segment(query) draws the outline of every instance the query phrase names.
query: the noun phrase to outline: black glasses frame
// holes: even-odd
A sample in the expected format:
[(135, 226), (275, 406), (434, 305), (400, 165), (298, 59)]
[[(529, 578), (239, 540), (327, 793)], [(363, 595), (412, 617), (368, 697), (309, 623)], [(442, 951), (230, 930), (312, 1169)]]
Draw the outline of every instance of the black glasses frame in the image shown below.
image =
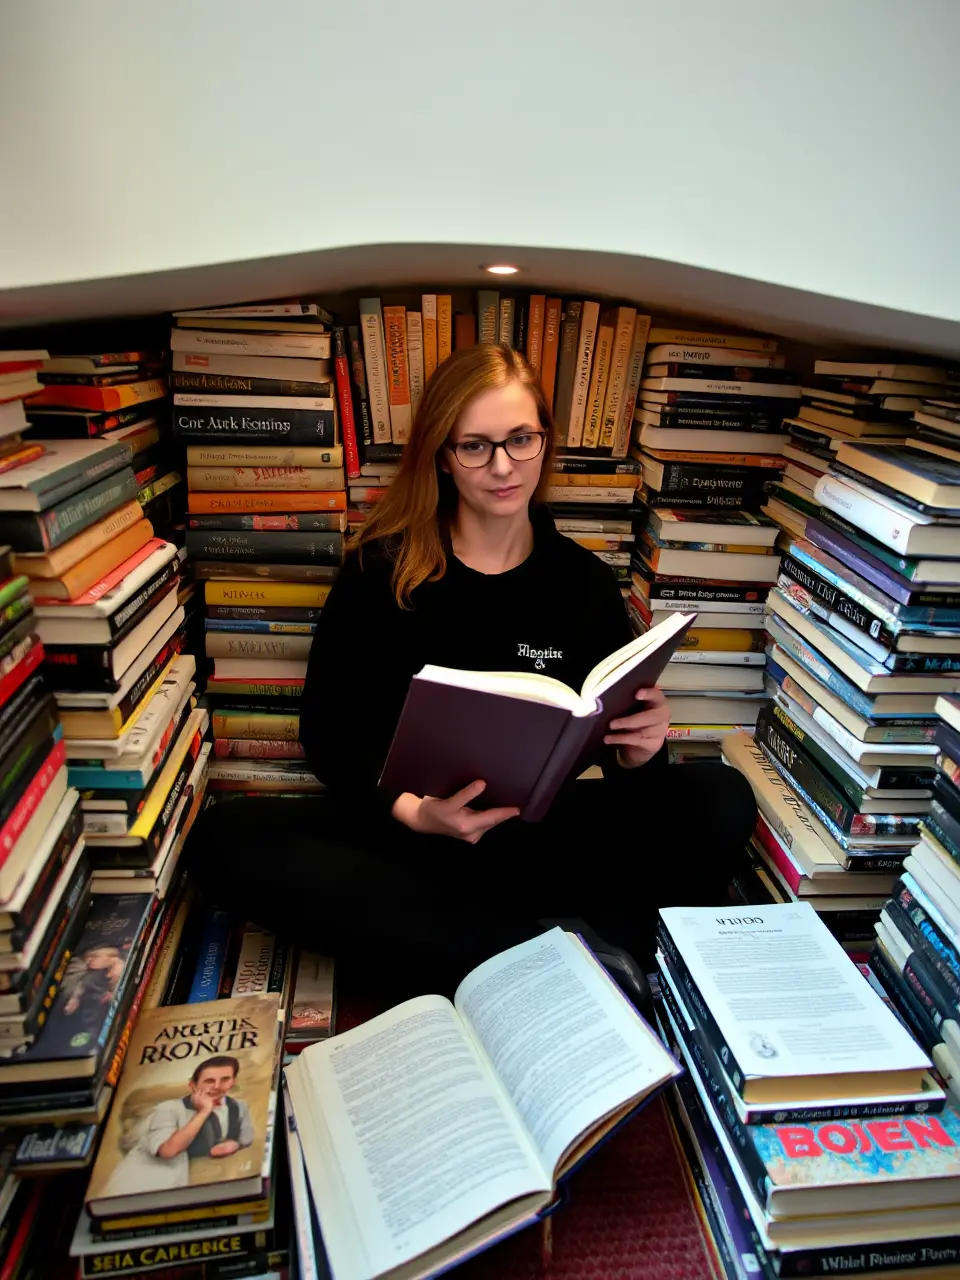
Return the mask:
[[(536, 436), (539, 440), (539, 447), (536, 453), (523, 457), (518, 457), (511, 451), (510, 447), (513, 437), (498, 441), (482, 440), (462, 441), (452, 445), (444, 446), (455, 455), (457, 462), (466, 469), (480, 469), (492, 464), (498, 449), (502, 448), (510, 459), (517, 462), (531, 461), (540, 456), (543, 451), (547, 432), (541, 430), (522, 433), (526, 435)], [(490, 455), (485, 461), (477, 463), (465, 462), (459, 452), (460, 444), (485, 444), (490, 446)]]

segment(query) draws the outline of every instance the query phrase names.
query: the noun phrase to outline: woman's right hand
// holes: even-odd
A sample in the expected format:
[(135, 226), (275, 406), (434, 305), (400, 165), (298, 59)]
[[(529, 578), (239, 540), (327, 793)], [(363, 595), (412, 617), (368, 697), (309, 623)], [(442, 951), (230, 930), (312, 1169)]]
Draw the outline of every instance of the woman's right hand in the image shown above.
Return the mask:
[(467, 807), (485, 790), (486, 782), (478, 780), (446, 799), (404, 793), (395, 801), (392, 810), (393, 817), (418, 833), (441, 835), (475, 844), (486, 832), (508, 819), (519, 815), (519, 808), (503, 807), (480, 811)]

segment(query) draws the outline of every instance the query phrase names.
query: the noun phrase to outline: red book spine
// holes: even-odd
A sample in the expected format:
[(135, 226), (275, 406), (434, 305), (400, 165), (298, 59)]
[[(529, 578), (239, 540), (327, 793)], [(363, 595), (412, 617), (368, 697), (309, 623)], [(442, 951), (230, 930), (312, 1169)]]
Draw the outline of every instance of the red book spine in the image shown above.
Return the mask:
[(801, 875), (787, 856), (765, 820), (760, 815), (755, 828), (755, 834), (758, 840), (794, 894), (798, 892), (801, 880)]
[(5, 861), (14, 847), (28, 821), (36, 810), (53, 780), (65, 763), (65, 744), (62, 739), (55, 744), (0, 831), (0, 866)]
[(342, 434), (345, 456), (347, 478), (352, 479), (361, 476), (360, 458), (352, 395), (351, 372), (345, 329), (337, 327), (334, 332), (335, 377), (339, 403)]
[(37, 639), (27, 654), (13, 667), (11, 671), (0, 680), (0, 706), (2, 706), (24, 682), (40, 665), (44, 657), (43, 644)]

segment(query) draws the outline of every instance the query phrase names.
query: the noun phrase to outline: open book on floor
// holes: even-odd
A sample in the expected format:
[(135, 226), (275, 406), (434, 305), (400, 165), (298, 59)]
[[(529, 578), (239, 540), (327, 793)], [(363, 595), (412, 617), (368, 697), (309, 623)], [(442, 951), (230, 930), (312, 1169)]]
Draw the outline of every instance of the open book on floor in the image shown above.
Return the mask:
[(653, 686), (697, 614), (677, 613), (601, 660), (587, 676), (579, 693), (555, 678), (529, 672), (481, 672), (426, 665), (412, 681), (380, 780), (380, 787), (392, 792), (448, 797), (478, 778), (487, 782), (482, 802), (487, 806), (517, 806), (524, 821), (541, 820), (563, 782), (581, 762), (586, 764), (599, 748), (611, 720), (642, 709), (635, 699), (636, 689)]
[(557, 928), (484, 962), (464, 978), (451, 1002), (439, 996), (424, 996), (404, 1003), (357, 1028), (310, 1047), (285, 1073), (332, 1280), (414, 1280), (440, 1272), (543, 1216), (556, 1200), (557, 1184), (626, 1116), (679, 1073), (679, 1068), (581, 941)]

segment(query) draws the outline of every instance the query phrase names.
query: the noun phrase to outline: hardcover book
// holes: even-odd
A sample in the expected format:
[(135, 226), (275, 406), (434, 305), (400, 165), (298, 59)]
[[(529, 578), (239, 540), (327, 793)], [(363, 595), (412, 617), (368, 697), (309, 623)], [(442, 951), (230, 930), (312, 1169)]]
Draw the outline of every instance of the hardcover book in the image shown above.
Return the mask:
[[(676, 1064), (580, 941), (557, 928), (488, 960), (465, 977), (452, 1001), (428, 995), (402, 1004), (359, 1027), (305, 1049), (285, 1074), (332, 1280), (433, 1276), (524, 1226), (536, 1223), (556, 1200), (556, 1188), (601, 1139), (677, 1074)], [(410, 1198), (417, 1188), (431, 1184), (446, 1188), (446, 1194), (418, 1197), (414, 1212)]]
[(122, 1075), (87, 1192), (87, 1208), (93, 1216), (203, 1204), (260, 1195), (265, 1187), (262, 1168), (269, 1124), (279, 1023), (277, 997), (259, 996), (216, 1000), (205, 1003), (142, 1010), (132, 1037)]
[(579, 694), (555, 679), (530, 672), (488, 673), (427, 666), (413, 678), (379, 783), (390, 794), (450, 796), (478, 778), (485, 780), (484, 805), (518, 807), (525, 821), (538, 821), (547, 811), (558, 789), (580, 762), (596, 752), (611, 721), (636, 706), (635, 690), (653, 685), (694, 620), (696, 614), (679, 613), (606, 657), (587, 677)]

